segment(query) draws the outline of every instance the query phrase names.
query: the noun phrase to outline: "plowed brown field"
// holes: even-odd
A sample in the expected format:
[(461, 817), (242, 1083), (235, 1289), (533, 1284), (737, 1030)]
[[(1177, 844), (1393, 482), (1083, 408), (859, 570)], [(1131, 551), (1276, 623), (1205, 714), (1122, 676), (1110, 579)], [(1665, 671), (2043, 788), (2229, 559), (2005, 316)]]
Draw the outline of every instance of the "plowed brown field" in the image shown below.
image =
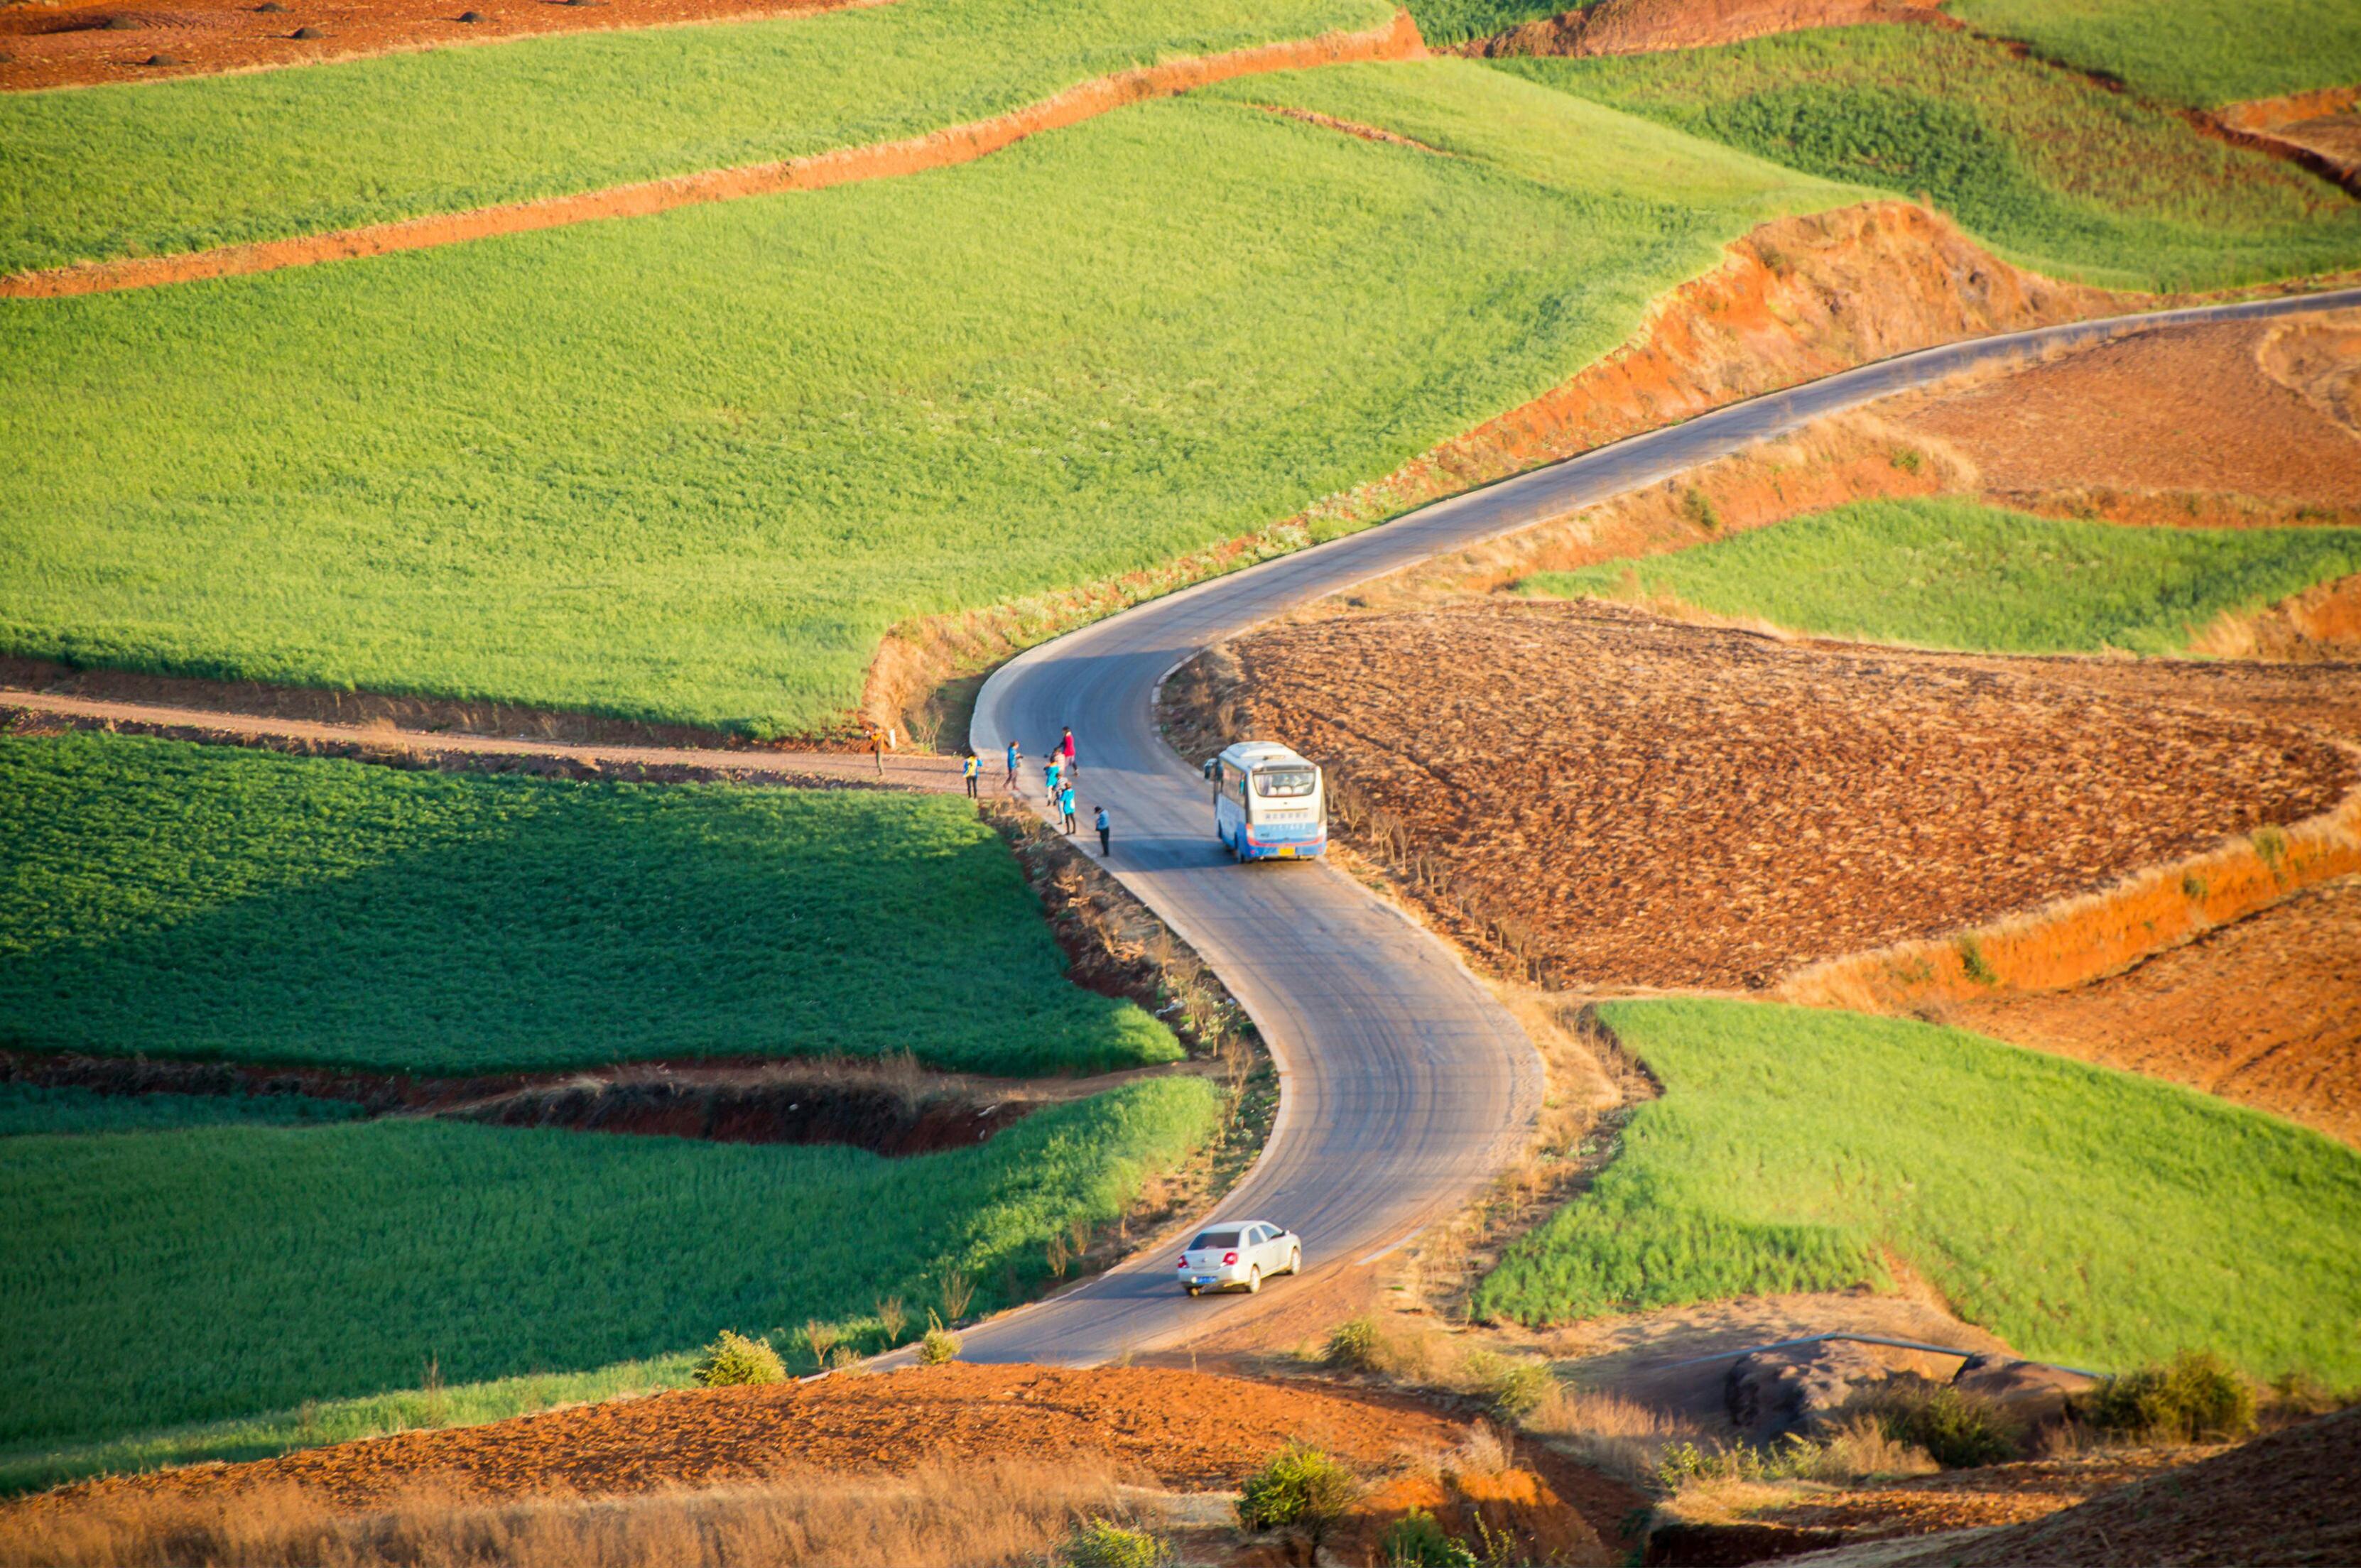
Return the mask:
[[(538, 33), (617, 28), (831, 9), (850, 4), (883, 4), (884, 0), (282, 0), (281, 9), (262, 12), (252, 0), (167, 0), (161, 5), (12, 5), (0, 11), (0, 91), (137, 80), (300, 64), (393, 50), (478, 42)], [(316, 28), (320, 37), (299, 40), (291, 37), (300, 26)], [(176, 63), (154, 67), (145, 62), (161, 53)], [(466, 24), (456, 18), (472, 11), (480, 20)]]
[(2119, 974), (2070, 992), (1956, 1003), (1945, 1010), (1948, 1020), (2010, 1041), (2170, 1080), (2282, 1114), (2361, 1147), (2361, 878), (2347, 878), (2303, 893)]
[(2361, 315), (2341, 313), (2303, 322), (2209, 325), (2137, 335), (1959, 391), (1900, 400), (1879, 410), (1911, 433), (1945, 443), (1974, 464), (1988, 492), (2005, 497), (2096, 485), (2139, 490), (2224, 493), (2344, 506), (2361, 503), (2361, 439), (2354, 429), (2353, 389), (2361, 374)]
[(2361, 776), (2354, 757), (2318, 734), (2226, 713), (2126, 700), (2022, 670), (1855, 647), (1793, 644), (1748, 632), (1685, 625), (1609, 606), (1487, 604), (1275, 628), (1238, 641), (1240, 722), (1250, 733), (1279, 735), (1332, 767), (1360, 800), (1395, 821), (1411, 845), (1446, 862), (1422, 894), (1444, 910), (1523, 927), (1516, 941), (1556, 984), (1758, 989), (1811, 961), (1967, 927), (2105, 885), (2131, 871), (2330, 808)]

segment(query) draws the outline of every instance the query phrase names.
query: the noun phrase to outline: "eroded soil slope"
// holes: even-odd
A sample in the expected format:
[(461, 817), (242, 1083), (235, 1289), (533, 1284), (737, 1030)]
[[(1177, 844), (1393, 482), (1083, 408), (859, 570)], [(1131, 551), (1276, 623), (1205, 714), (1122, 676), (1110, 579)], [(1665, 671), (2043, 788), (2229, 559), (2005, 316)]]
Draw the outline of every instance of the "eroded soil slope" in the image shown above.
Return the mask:
[(1931, 0), (1604, 0), (1520, 25), (1499, 35), (1460, 46), (1457, 52), (1493, 57), (1519, 55), (1598, 56), (1699, 48), (1794, 30), (1879, 22), (1927, 21), (1940, 25), (1949, 22)]
[[(307, 63), (391, 50), (485, 41), (537, 33), (633, 27), (728, 17), (785, 15), (885, 0), (285, 0), (259, 5), (253, 0), (166, 0), (162, 5), (63, 5), (13, 3), (0, 5), (0, 91), (129, 81)], [(317, 37), (295, 38), (298, 29), (311, 29)], [(148, 63), (160, 54), (171, 63)]]
[(1810, 961), (1996, 919), (2269, 824), (2297, 821), (2332, 806), (2361, 774), (2351, 756), (2320, 735), (2225, 713), (2129, 701), (2023, 671), (1675, 623), (1612, 606), (1488, 604), (1274, 628), (1233, 644), (1241, 676), (1228, 707), (1243, 732), (1279, 735), (1330, 765), (1373, 816), (1361, 842), (1389, 835), (1421, 854), (1420, 894), (1444, 911), (1507, 927), (1506, 945), (1555, 984), (1758, 988)]
[(2036, 500), (2070, 487), (2113, 487), (2130, 490), (2221, 493), (2338, 506), (2361, 504), (2361, 436), (2355, 432), (2352, 389), (2361, 371), (2361, 313), (2343, 313), (2290, 323), (2225, 323), (2133, 336), (1959, 391), (1900, 400), (1879, 410), (1913, 435), (1943, 443), (1974, 465), (1988, 494)]
[(2265, 911), (2156, 956), (2126, 971), (2070, 992), (1953, 1003), (1944, 1020), (2024, 1045), (2175, 1080), (2297, 1120), (2348, 1143), (2361, 1146), (2361, 878), (2348, 878), (2299, 894)]

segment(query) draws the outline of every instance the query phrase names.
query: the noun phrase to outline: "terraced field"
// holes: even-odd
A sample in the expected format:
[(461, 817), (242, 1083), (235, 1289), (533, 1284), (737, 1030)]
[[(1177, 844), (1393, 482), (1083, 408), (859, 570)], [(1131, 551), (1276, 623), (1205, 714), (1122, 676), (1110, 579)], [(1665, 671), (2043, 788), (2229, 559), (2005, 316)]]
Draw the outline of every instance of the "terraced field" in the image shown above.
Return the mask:
[(2344, 1327), (2361, 1308), (2361, 1268), (2345, 1240), (2361, 1222), (2361, 1154), (2286, 1123), (2175, 1087), (1913, 1022), (1732, 1002), (1670, 1001), (1607, 1006), (1603, 1017), (1664, 1087), (1624, 1129), (1622, 1150), (1592, 1189), (1517, 1245), (1476, 1291), (1477, 1310), (1534, 1323), (1741, 1293), (1833, 1289), (1886, 1279), (1879, 1254), (1890, 1248), (1972, 1321), (1990, 1327), (2025, 1353), (2098, 1368), (2129, 1367), (2195, 1343), (2216, 1347), (2257, 1376), (2299, 1370), (2340, 1385), (2361, 1376), (2361, 1356)]
[(1950, 14), (1982, 32), (2026, 42), (2048, 58), (2122, 82), (2136, 92), (2163, 101), (2202, 107), (2361, 82), (2361, 17), (2346, 7), (2308, 5), (2298, 0), (1952, 0)]
[[(1464, 135), (1469, 155), (1438, 158), (1222, 100), (1146, 104), (942, 173), (188, 288), (7, 304), (0, 362), (0, 441), (26, 457), (0, 477), (13, 527), (0, 547), (0, 650), (87, 663), (316, 685), (501, 699), (776, 734), (823, 729), (853, 706), (886, 627), (1151, 568), (1186, 551), (1263, 528), (1547, 387), (1624, 338), (1655, 292), (1713, 262), (1720, 243), (1770, 214), (1845, 203), (1852, 192), (1459, 61), (1260, 82), (1254, 97)], [(1515, 118), (1521, 151), (1479, 129), (1495, 111)]]
[(422, 773), (166, 741), (95, 735), (0, 739), (0, 816), (12, 825), (0, 880), (0, 1045), (18, 1049), (328, 1065), (383, 1072), (455, 1075), (697, 1058), (871, 1057), (906, 1050), (929, 1065), (1006, 1074), (1102, 1069), (1174, 1060), (1182, 1053), (1170, 1031), (1133, 1004), (1082, 991), (1062, 979), (1064, 961), (1004, 844), (961, 801), (884, 793), (594, 783)]
[(1499, 68), (1827, 177), (1929, 200), (2004, 256), (2036, 270), (2123, 289), (2204, 289), (2350, 266), (2361, 254), (2361, 203), (2297, 168), (2198, 135), (2175, 114), (2000, 50), (1974, 38), (1922, 27), (1869, 27), (1795, 33), (1708, 49), (1587, 60), (1519, 59), (1493, 62)]

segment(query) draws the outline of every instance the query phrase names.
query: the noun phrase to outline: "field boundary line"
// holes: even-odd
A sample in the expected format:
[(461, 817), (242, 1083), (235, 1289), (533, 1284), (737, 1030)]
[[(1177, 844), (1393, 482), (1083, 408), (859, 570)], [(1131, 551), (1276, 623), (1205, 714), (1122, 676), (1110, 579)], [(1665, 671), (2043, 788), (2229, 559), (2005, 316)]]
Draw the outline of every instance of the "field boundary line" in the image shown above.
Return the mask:
[(680, 769), (704, 779), (859, 784), (947, 792), (961, 788), (959, 760), (918, 752), (887, 753), (882, 773), (874, 758), (863, 752), (735, 750), (572, 742), (405, 729), (383, 722), (352, 725), (87, 697), (0, 686), (0, 712), (12, 708), (38, 713), (82, 726), (222, 743), (267, 746), (274, 742), (349, 749), (358, 754), (401, 752), (451, 765), (450, 759), (511, 758), (557, 762), (589, 773), (639, 768)]
[(25, 271), (0, 278), (0, 298), (56, 298), (162, 286), (434, 247), (591, 222), (651, 215), (686, 206), (887, 179), (973, 161), (1041, 132), (1062, 128), (1146, 99), (1170, 96), (1232, 78), (1352, 61), (1411, 60), (1425, 52), (1416, 25), (1407, 11), (1400, 11), (1383, 27), (1261, 45), (1131, 69), (1087, 81), (1016, 110), (897, 140), (834, 149), (791, 159), (675, 176), (560, 196), (423, 216), (333, 232), (160, 256), (125, 258)]

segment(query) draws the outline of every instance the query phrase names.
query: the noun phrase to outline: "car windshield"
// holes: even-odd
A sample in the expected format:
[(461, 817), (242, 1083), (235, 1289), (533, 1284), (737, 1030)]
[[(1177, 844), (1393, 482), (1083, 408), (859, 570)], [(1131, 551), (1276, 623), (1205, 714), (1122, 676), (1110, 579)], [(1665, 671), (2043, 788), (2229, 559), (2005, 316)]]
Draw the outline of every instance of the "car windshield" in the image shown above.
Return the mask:
[(1268, 797), (1302, 796), (1311, 795), (1315, 787), (1316, 773), (1312, 768), (1275, 768), (1257, 771), (1253, 774), (1257, 794)]
[(1193, 1241), (1188, 1250), (1233, 1249), (1239, 1245), (1239, 1233), (1233, 1231), (1202, 1233)]

